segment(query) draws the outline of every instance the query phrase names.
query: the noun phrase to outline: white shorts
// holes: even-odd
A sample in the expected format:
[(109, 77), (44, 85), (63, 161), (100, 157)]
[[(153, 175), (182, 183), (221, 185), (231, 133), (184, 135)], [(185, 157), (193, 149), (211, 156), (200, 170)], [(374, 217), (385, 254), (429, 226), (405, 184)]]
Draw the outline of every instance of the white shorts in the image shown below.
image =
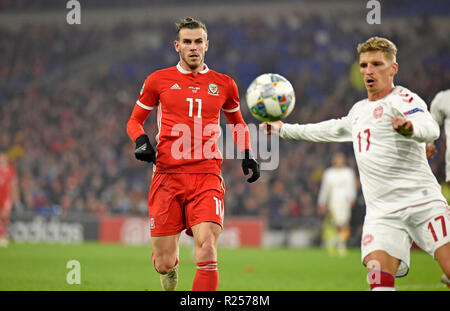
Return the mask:
[(408, 272), (410, 263), (410, 251), (413, 241), (423, 250), (433, 256), (436, 250), (440, 247), (450, 242), (450, 210), (448, 205), (442, 201), (434, 201), (426, 204), (407, 208), (385, 215), (379, 217), (365, 218), (363, 229), (361, 245), (361, 259), (364, 263), (364, 259), (367, 255), (376, 250), (383, 250), (393, 257), (400, 259), (400, 264), (396, 276), (399, 277), (405, 276)]

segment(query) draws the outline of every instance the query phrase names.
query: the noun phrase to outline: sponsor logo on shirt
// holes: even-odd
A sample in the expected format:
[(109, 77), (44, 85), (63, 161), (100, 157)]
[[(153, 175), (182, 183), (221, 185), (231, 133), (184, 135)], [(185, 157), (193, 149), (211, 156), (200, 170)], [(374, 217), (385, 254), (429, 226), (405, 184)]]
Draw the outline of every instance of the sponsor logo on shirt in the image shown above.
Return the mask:
[(176, 83), (169, 89), (172, 89), (181, 90), (181, 87)]
[(188, 88), (194, 93), (197, 93), (200, 89), (200, 87), (189, 86)]
[(219, 89), (217, 84), (213, 83), (209, 83), (208, 86), (208, 94), (218, 96), (219, 94)]

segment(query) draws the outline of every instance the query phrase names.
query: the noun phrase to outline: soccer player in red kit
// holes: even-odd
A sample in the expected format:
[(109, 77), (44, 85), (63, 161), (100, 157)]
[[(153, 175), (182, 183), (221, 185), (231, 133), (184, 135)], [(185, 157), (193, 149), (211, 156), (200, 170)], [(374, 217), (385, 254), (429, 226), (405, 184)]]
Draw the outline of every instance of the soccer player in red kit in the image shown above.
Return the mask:
[(19, 194), (16, 172), (13, 166), (8, 162), (8, 158), (6, 153), (0, 151), (0, 247), (5, 247), (8, 245), (7, 234), (8, 227), (10, 214), (12, 207), (13, 203), (18, 202), (18, 198)]
[[(156, 271), (161, 274), (161, 284), (164, 290), (175, 290), (178, 278), (178, 244), (181, 231), (185, 229), (187, 234), (193, 236), (194, 240), (197, 270), (193, 283), (192, 290), (217, 290), (219, 279), (217, 261), (217, 249), (219, 236), (222, 230), (224, 209), (223, 202), (225, 187), (221, 174), (222, 156), (217, 145), (220, 134), (219, 116), (222, 109), (230, 124), (236, 144), (244, 156), (242, 166), (245, 176), (252, 170), (252, 176), (246, 180), (253, 183), (260, 177), (259, 165), (251, 154), (249, 132), (240, 112), (238, 90), (234, 81), (229, 77), (209, 69), (204, 60), (205, 53), (208, 49), (207, 31), (203, 22), (190, 18), (184, 18), (177, 26), (178, 33), (174, 46), (180, 57), (179, 63), (175, 66), (153, 72), (146, 79), (127, 125), (127, 132), (132, 141), (136, 143), (135, 155), (137, 159), (156, 164), (149, 194), (149, 212), (153, 251), (152, 260)], [(156, 108), (158, 127), (156, 153), (142, 127), (150, 112)]]

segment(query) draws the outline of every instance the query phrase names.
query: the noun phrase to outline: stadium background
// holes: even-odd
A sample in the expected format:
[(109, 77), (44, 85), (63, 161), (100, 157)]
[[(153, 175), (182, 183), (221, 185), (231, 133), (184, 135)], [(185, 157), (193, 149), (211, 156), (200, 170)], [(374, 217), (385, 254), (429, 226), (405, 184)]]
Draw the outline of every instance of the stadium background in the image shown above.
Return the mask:
[[(365, 97), (365, 92), (355, 72), (356, 45), (373, 35), (386, 36), (398, 45), (400, 70), (395, 82), (414, 91), (429, 104), (437, 92), (450, 87), (450, 3), (445, 0), (421, 1), (381, 1), (381, 25), (367, 24), (367, 1), (227, 1), (135, 0), (125, 1), (81, 0), (81, 24), (68, 25), (66, 1), (47, 0), (27, 1), (0, 0), (0, 146), (6, 149), (19, 174), (20, 182), (21, 204), (14, 207), (9, 233), (11, 240), (18, 242), (56, 242), (77, 243), (90, 240), (131, 244), (148, 243), (147, 198), (151, 177), (151, 168), (133, 157), (134, 145), (126, 134), (125, 126), (144, 80), (151, 71), (176, 64), (178, 57), (173, 48), (176, 20), (186, 16), (196, 17), (206, 22), (210, 47), (205, 59), (210, 68), (229, 75), (237, 82), (241, 97), (241, 109), (246, 123), (258, 123), (250, 114), (245, 103), (245, 89), (255, 77), (266, 72), (279, 73), (290, 80), (296, 90), (297, 104), (287, 122), (310, 123), (343, 116), (357, 100)], [(276, 170), (263, 172), (260, 180), (253, 184), (246, 183), (238, 160), (225, 159), (222, 168), (227, 191), (225, 199), (226, 229), (221, 241), (223, 246), (285, 246), (294, 248), (320, 245), (321, 220), (317, 213), (317, 197), (323, 170), (328, 167), (335, 152), (342, 151), (348, 155), (350, 165), (356, 170), (351, 144), (321, 144), (281, 141), (280, 146), (280, 163)], [(365, 207), (360, 189), (352, 215), (350, 246), (359, 247)], [(437, 143), (438, 152), (430, 163), (439, 182), (444, 181), (444, 132)], [(154, 113), (144, 126), (152, 141), (157, 131)], [(192, 243), (183, 233), (183, 243)]]

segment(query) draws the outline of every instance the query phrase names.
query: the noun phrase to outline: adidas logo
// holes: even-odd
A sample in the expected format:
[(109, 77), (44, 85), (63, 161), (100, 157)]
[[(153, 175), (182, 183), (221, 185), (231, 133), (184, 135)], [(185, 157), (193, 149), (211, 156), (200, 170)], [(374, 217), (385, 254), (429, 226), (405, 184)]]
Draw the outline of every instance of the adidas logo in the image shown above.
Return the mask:
[(147, 144), (145, 144), (141, 146), (134, 151), (138, 153), (142, 152), (145, 152), (147, 148)]
[(176, 83), (169, 89), (175, 89), (179, 90), (182, 88)]

